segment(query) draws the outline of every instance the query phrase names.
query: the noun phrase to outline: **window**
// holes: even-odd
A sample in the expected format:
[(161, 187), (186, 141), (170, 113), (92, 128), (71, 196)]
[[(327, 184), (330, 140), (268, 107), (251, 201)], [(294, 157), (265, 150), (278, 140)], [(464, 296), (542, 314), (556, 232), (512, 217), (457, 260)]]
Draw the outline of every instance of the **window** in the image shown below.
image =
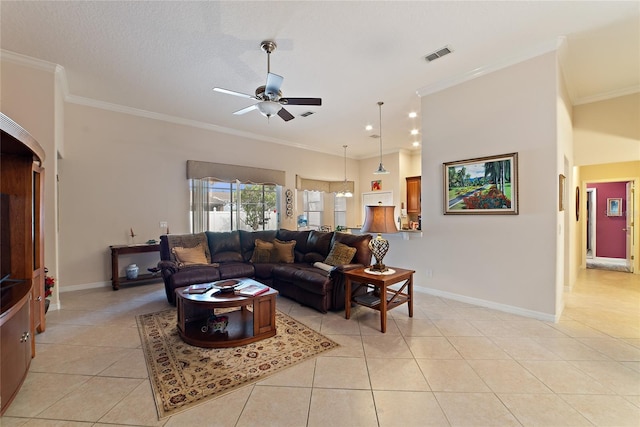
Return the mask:
[(324, 202), (323, 204), (324, 192), (306, 190), (303, 192), (304, 214), (307, 220), (307, 226), (313, 229), (319, 229), (323, 224)]
[(278, 228), (278, 214), (277, 207), (280, 199), (281, 187), (276, 185), (246, 184), (239, 182), (222, 182), (217, 180), (204, 178), (204, 179), (189, 179), (191, 200), (190, 212), (191, 232), (246, 230), (250, 231), (261, 230), (274, 230)]
[(339, 227), (343, 227), (340, 229), (346, 229), (347, 215), (347, 197), (334, 197), (334, 225), (336, 230)]

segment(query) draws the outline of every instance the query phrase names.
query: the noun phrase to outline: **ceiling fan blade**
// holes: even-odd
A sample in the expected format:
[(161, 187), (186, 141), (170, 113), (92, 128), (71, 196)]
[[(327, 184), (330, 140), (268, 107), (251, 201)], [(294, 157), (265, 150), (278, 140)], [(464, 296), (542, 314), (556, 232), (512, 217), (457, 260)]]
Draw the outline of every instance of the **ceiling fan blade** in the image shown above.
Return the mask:
[(254, 96), (250, 95), (222, 88), (214, 87), (213, 90), (214, 91), (222, 93), (241, 97), (251, 99), (258, 99)]
[(277, 114), (285, 121), (289, 121), (295, 118), (294, 117), (294, 116), (284, 108), (281, 108), (278, 112)]
[(257, 109), (257, 104), (255, 104), (237, 111), (232, 114), (236, 115), (241, 115)]
[(282, 104), (289, 105), (302, 105), (317, 106), (321, 106), (322, 102), (321, 98), (281, 98), (280, 101)]
[(265, 94), (267, 95), (271, 94), (276, 95), (278, 94), (283, 81), (283, 77), (273, 73), (268, 72), (267, 79), (265, 89)]

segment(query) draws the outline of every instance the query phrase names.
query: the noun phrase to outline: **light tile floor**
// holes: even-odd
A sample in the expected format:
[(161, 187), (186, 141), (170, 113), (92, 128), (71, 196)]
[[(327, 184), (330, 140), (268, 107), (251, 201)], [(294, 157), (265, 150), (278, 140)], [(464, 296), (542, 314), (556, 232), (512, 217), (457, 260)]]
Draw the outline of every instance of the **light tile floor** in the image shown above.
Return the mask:
[(598, 270), (582, 270), (573, 292), (566, 295), (566, 307), (558, 325), (423, 294), (416, 294), (414, 318), (408, 318), (406, 306), (391, 311), (386, 335), (379, 332), (379, 314), (361, 306), (355, 309), (351, 320), (345, 320), (342, 312), (324, 315), (280, 297), (277, 307), (342, 344), (339, 349), (163, 421), (157, 419), (134, 315), (168, 308), (162, 284), (126, 287), (115, 293), (108, 288), (63, 293), (63, 309), (47, 313), (47, 332), (37, 335), (37, 353), (21, 391), (0, 422), (2, 426), (362, 426), (640, 426), (640, 275)]

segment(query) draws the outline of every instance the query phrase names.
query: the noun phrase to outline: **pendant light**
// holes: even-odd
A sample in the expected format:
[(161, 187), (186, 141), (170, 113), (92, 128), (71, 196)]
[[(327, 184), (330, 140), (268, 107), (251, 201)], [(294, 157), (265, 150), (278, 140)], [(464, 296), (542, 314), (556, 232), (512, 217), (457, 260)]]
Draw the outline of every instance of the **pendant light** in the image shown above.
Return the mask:
[(390, 173), (384, 168), (382, 161), (382, 121), (381, 108), (383, 104), (384, 103), (380, 101), (377, 103), (379, 107), (379, 111), (380, 129), (379, 128), (380, 133), (379, 137), (380, 141), (380, 161), (378, 169), (373, 173), (376, 174), (386, 174)]
[(347, 180), (346, 167), (347, 163), (346, 150), (348, 146), (347, 145), (343, 145), (344, 151), (344, 176), (343, 187), (342, 191), (338, 192), (335, 197), (346, 197), (348, 198), (353, 197), (353, 194), (348, 190), (347, 185)]

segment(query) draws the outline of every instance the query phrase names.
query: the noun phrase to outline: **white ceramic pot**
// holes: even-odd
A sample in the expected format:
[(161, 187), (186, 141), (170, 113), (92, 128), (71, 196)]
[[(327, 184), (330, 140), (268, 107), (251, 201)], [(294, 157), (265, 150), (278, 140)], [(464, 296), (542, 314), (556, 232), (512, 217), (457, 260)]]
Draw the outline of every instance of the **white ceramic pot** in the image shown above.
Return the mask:
[(130, 280), (135, 279), (138, 277), (139, 268), (136, 264), (132, 264), (126, 267), (126, 278)]

